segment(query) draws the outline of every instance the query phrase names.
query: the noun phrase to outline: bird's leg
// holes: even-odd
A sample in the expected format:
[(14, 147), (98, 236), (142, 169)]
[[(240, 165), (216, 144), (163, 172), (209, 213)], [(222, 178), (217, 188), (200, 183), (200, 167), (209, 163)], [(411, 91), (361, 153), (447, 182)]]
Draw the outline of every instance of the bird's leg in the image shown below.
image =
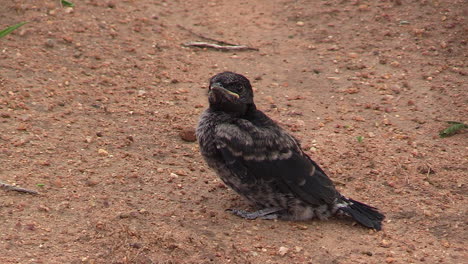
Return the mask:
[(241, 217), (247, 219), (251, 220), (259, 218), (261, 219), (270, 220), (278, 219), (278, 214), (275, 214), (278, 212), (283, 210), (283, 208), (274, 207), (272, 208), (267, 208), (252, 212), (244, 211), (246, 210), (231, 209), (226, 209), (233, 214)]

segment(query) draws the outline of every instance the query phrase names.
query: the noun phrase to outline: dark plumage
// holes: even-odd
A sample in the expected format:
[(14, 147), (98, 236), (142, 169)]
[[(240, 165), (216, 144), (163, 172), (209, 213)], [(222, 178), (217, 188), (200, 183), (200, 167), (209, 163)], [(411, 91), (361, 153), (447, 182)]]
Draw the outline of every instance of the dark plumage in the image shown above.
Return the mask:
[(253, 99), (253, 93), (251, 85), (248, 79), (242, 75), (231, 72), (223, 72), (212, 77), (209, 85), (209, 107), (201, 116), (197, 130), (197, 136), (200, 146), (200, 150), (208, 165), (215, 170), (224, 183), (251, 202), (260, 210), (255, 212), (250, 212), (232, 209), (231, 212), (239, 216), (250, 219), (261, 218), (267, 219), (306, 220), (314, 218), (324, 219), (335, 214), (342, 214), (350, 216), (364, 226), (380, 230), (384, 215), (378, 212), (376, 208), (364, 204), (345, 197), (336, 190), (332, 182), (321, 168), (307, 155), (302, 151), (300, 145), (296, 139), (281, 128), (272, 120), (262, 112), (256, 109)]

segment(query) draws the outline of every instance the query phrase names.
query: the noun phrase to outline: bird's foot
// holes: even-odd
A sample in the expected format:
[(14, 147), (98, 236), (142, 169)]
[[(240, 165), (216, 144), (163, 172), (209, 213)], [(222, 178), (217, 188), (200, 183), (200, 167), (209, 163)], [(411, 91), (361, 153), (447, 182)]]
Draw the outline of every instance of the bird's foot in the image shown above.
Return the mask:
[(246, 210), (230, 209), (225, 210), (228, 211), (235, 215), (249, 220), (253, 220), (258, 218), (267, 220), (271, 220), (278, 219), (278, 212), (284, 210), (281, 208), (273, 207), (275, 208), (267, 208), (252, 212), (244, 211)]

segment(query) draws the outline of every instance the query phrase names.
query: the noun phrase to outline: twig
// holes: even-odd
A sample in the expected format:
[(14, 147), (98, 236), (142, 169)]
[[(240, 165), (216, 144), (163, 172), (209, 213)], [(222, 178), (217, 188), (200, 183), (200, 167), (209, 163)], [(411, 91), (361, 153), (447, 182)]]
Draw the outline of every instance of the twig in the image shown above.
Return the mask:
[(188, 42), (183, 44), (183, 45), (189, 47), (194, 47), (209, 48), (221, 50), (240, 50), (238, 51), (245, 50), (254, 50), (258, 51), (259, 49), (243, 45), (223, 45), (211, 43), (203, 42)]
[(1, 181), (0, 182), (0, 188), (2, 188), (9, 191), (15, 191), (24, 193), (35, 194), (40, 194), (36, 191), (27, 189), (19, 187), (5, 183)]
[(177, 25), (179, 28), (184, 30), (202, 39), (209, 41), (215, 42), (219, 44), (232, 46), (236, 46), (236, 44), (229, 43), (224, 41), (218, 40), (204, 36), (193, 31), (189, 29), (184, 27), (181, 25)]
[(249, 46), (235, 44), (220, 40), (215, 39), (208, 37), (205, 36), (195, 32), (190, 29), (186, 28), (181, 25), (177, 25), (180, 29), (184, 30), (200, 38), (211, 42), (215, 42), (216, 43), (198, 42), (188, 42), (183, 44), (183, 45), (188, 47), (192, 47), (211, 48), (221, 50), (254, 50), (258, 51), (259, 49), (258, 48), (248, 47)]

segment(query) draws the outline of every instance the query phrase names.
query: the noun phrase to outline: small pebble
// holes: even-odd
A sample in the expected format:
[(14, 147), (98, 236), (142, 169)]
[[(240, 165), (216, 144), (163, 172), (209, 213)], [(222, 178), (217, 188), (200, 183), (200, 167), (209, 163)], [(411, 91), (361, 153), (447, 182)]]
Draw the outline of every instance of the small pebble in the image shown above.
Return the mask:
[(347, 55), (350, 55), (348, 56), (352, 58), (356, 58), (359, 56), (357, 55), (359, 54), (352, 52)]
[(85, 182), (86, 185), (90, 187), (98, 185), (99, 183), (98, 179), (94, 178), (88, 178)]
[(51, 185), (58, 188), (62, 188), (63, 186), (63, 184), (61, 180), (59, 179), (55, 179), (51, 181)]
[(441, 242), (442, 246), (444, 246), (446, 248), (450, 248), (450, 243), (446, 240), (442, 240)]
[(99, 149), (98, 152), (99, 155), (104, 156), (108, 156), (109, 155), (108, 151), (107, 151), (103, 149)]
[(369, 6), (365, 4), (361, 4), (361, 6), (360, 4), (358, 8), (359, 10), (360, 11), (365, 11), (369, 10)]
[(55, 45), (55, 41), (52, 39), (47, 39), (44, 44), (45, 46), (49, 48), (53, 48)]
[(393, 61), (389, 64), (394, 67), (399, 67), (400, 65), (401, 64), (397, 61)]
[(74, 13), (74, 11), (73, 7), (66, 7), (65, 9), (64, 7), (64, 12), (68, 14), (73, 13)]
[(130, 247), (138, 249), (142, 247), (142, 244), (138, 243), (130, 243), (129, 245)]
[(335, 51), (339, 50), (339, 46), (337, 45), (333, 45), (329, 47), (328, 50), (331, 51)]
[(380, 246), (385, 248), (389, 248), (391, 244), (388, 240), (383, 239), (380, 244)]
[(281, 246), (278, 251), (278, 253), (280, 256), (284, 256), (289, 252), (289, 248)]
[(0, 117), (5, 118), (9, 118), (12, 116), (8, 113), (0, 113)]
[(73, 41), (73, 38), (70, 36), (63, 36), (62, 38), (65, 42), (70, 43), (74, 42)]
[(198, 139), (196, 138), (195, 129), (192, 127), (187, 127), (189, 128), (184, 128), (179, 134), (182, 140), (189, 142), (194, 142)]

